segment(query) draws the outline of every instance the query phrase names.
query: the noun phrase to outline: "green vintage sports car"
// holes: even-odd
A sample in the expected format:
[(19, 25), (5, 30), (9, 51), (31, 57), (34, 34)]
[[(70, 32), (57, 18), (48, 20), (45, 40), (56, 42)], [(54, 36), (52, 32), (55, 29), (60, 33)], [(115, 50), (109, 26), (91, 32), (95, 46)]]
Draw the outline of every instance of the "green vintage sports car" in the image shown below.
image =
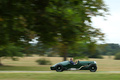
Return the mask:
[(71, 64), (70, 61), (65, 61), (58, 63), (50, 67), (51, 70), (56, 70), (57, 72), (61, 72), (65, 70), (90, 70), (92, 72), (96, 72), (97, 68), (97, 66), (96, 61), (79, 61), (75, 64)]

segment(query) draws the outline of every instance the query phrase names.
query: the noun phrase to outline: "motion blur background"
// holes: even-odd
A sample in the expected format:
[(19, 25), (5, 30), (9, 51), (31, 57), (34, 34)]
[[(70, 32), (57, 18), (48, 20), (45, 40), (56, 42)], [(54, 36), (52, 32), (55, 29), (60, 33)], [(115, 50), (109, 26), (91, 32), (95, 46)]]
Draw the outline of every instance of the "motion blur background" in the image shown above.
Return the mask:
[[(120, 30), (119, 18), (120, 20), (119, 0), (0, 0), (0, 70), (3, 71), (50, 71), (49, 67), (54, 64), (62, 61), (69, 60), (72, 56), (76, 60), (82, 60), (97, 61), (98, 67), (98, 71), (120, 71), (120, 66), (119, 62), (120, 58), (120, 40), (119, 36)], [(64, 74), (59, 75), (59, 73), (51, 78), (49, 73), (49, 78), (45, 79), (55, 79), (59, 76), (66, 77), (63, 79), (68, 79), (68, 76), (63, 76)], [(112, 76), (102, 77), (105, 79), (109, 79), (120, 78), (115, 74)], [(13, 77), (8, 76), (9, 74), (5, 74), (1, 79), (13, 79)], [(74, 76), (70, 79), (75, 79), (79, 79), (78, 75), (69, 74)], [(93, 79), (88, 74), (84, 80)], [(25, 74), (22, 74), (22, 78), (28, 79)], [(100, 77), (96, 79), (102, 79), (98, 73), (95, 77)], [(10, 74), (15, 77), (16, 80), (15, 74)], [(36, 78), (40, 80), (40, 76)], [(104, 73), (102, 76), (106, 76)], [(33, 75), (32, 73), (28, 75)]]

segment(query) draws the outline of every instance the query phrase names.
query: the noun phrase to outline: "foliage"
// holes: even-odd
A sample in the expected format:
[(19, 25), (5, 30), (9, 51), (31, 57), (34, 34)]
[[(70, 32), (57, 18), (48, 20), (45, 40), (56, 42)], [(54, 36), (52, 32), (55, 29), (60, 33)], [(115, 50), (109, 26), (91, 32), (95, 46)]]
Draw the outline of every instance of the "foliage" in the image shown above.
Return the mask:
[(41, 56), (49, 56), (49, 57), (57, 55), (56, 53), (55, 55), (56, 51), (54, 46), (50, 47), (46, 45), (44, 45), (44, 43), (39, 42), (37, 43), (31, 43), (27, 46), (24, 47), (24, 51), (23, 51), (25, 55), (26, 53), (26, 57), (27, 56), (34, 54)]
[(120, 45), (118, 44), (110, 43), (106, 43), (108, 44), (99, 44), (97, 47), (100, 53), (100, 54), (105, 55), (114, 55), (119, 52), (120, 52)]
[[(9, 45), (7, 45), (1, 48), (0, 53), (0, 58), (5, 57), (10, 57), (14, 60), (18, 60), (16, 58), (16, 56), (22, 57), (23, 53), (20, 51), (24, 50), (20, 47), (13, 45), (15, 44), (9, 43)], [(1, 61), (0, 59), (0, 64), (2, 64)]]
[(98, 45), (94, 42), (88, 43), (81, 41), (83, 42), (80, 42), (76, 44), (74, 44), (70, 49), (69, 47), (69, 51), (67, 52), (69, 52), (68, 56), (73, 57), (78, 57), (78, 56), (82, 58), (82, 57), (95, 58), (102, 58), (101, 54), (97, 47)]
[(88, 60), (89, 58), (85, 56), (81, 56), (77, 57), (74, 57), (74, 60), (79, 59), (77, 60), (81, 59), (85, 59)]
[(120, 52), (119, 52), (115, 54), (115, 58), (116, 60), (120, 60)]
[[(97, 43), (88, 43), (87, 43), (83, 41), (80, 41), (74, 44), (71, 44), (68, 48), (68, 55), (66, 56), (71, 57), (78, 57), (78, 56), (82, 58), (86, 57), (93, 58), (102, 58), (101, 53), (99, 48), (96, 47), (99, 46), (95, 44)], [(64, 53), (60, 51), (64, 51), (60, 49), (63, 49), (63, 46), (61, 44), (48, 48), (50, 47), (44, 47), (46, 46), (42, 44), (44, 43), (37, 43), (36, 45), (35, 43), (33, 47), (32, 44), (30, 47), (26, 49), (26, 52), (33, 54), (44, 55), (51, 57), (59, 56), (63, 57), (65, 55), (61, 53)], [(93, 47), (93, 44), (96, 45), (96, 46)], [(92, 46), (89, 45), (91, 44)]]
[(86, 43), (82, 41), (77, 42), (79, 43), (73, 44), (73, 45), (69, 47), (68, 52), (69, 53), (68, 56), (71, 57), (77, 57), (77, 56), (81, 57), (85, 57), (86, 55), (84, 53), (88, 48), (87, 47), (87, 43)]
[(43, 43), (39, 41), (36, 45), (33, 46), (34, 50), (34, 54), (37, 54), (41, 56), (42, 54), (42, 56), (46, 54), (48, 54), (46, 53), (51, 51), (50, 48), (51, 47), (49, 47)]
[(41, 65), (51, 65), (52, 63), (50, 61), (43, 58), (36, 61), (36, 62)]
[(17, 44), (25, 43), (26, 42), (27, 43), (33, 39), (33, 38), (38, 37), (38, 41), (40, 41), (45, 44), (52, 45), (52, 46), (57, 44), (55, 43), (61, 43), (63, 48), (61, 52), (64, 54), (64, 60), (66, 60), (68, 49), (69, 44), (72, 44), (76, 42), (77, 41), (84, 40), (87, 42), (95, 41), (99, 40), (103, 40), (104, 35), (100, 30), (95, 28), (91, 26), (91, 17), (99, 15), (99, 16), (103, 16), (107, 13), (104, 12), (108, 11), (105, 4), (104, 4), (103, 0), (24, 0), (26, 1), (20, 0), (12, 0), (14, 1), (6, 0), (0, 0), (0, 5), (1, 3), (0, 10), (1, 14), (0, 15), (0, 31), (1, 29), (0, 36), (0, 44), (3, 45), (13, 42)]
[(23, 53), (27, 56), (32, 56), (32, 54), (35, 54), (36, 50), (35, 46), (31, 44), (28, 44), (22, 47), (25, 49), (23, 49)]
[(13, 45), (15, 44), (11, 44), (4, 46), (5, 47), (1, 50), (0, 51), (0, 57), (11, 57), (18, 56), (22, 56), (22, 51), (21, 53), (22, 49), (23, 48)]
[(88, 55), (89, 58), (97, 58), (102, 59), (103, 58), (101, 54), (97, 53), (95, 53), (91, 55)]

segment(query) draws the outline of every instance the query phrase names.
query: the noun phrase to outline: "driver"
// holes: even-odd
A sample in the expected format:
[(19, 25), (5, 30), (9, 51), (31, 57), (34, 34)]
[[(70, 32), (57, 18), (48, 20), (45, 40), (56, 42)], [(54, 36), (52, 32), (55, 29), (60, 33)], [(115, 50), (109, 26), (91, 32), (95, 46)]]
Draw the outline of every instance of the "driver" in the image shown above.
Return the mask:
[(73, 58), (70, 58), (70, 63), (74, 65), (76, 63), (73, 62)]

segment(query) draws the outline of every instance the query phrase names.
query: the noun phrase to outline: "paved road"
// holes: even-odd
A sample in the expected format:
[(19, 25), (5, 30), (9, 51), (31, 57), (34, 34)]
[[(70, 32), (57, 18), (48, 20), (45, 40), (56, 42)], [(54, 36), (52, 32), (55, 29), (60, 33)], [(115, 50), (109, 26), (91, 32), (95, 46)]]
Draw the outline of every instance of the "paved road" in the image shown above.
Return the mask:
[[(56, 73), (56, 71), (0, 71), (0, 73)], [(64, 71), (64, 73), (90, 73), (92, 72), (86, 71)], [(120, 73), (120, 71), (96, 71), (98, 72), (94, 72), (97, 73)]]

